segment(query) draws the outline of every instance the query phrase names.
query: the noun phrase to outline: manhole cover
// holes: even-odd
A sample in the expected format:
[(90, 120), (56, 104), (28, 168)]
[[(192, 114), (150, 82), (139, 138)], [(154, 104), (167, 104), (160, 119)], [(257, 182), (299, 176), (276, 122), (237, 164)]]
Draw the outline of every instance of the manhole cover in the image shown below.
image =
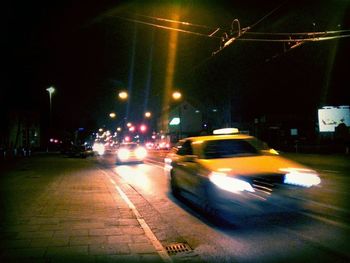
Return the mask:
[(169, 255), (174, 255), (180, 253), (188, 252), (192, 251), (192, 248), (186, 243), (176, 243), (168, 246), (166, 246), (166, 251), (167, 251)]

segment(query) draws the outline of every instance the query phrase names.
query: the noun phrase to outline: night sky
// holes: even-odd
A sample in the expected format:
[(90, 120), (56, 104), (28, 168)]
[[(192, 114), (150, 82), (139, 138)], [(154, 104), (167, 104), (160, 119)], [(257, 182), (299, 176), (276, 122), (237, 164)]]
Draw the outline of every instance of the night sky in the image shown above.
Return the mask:
[[(174, 5), (181, 9), (180, 20), (209, 27), (229, 29), (234, 18), (238, 18), (242, 28), (253, 25), (276, 7), (281, 7), (253, 27), (252, 32), (306, 32), (350, 29), (349, 22), (344, 20), (349, 11), (349, 0), (319, 1), (122, 1), (25, 1), (15, 0), (6, 2), (2, 15), (5, 21), (4, 37), (2, 42), (5, 68), (1, 96), (1, 114), (17, 109), (38, 111), (45, 120), (49, 107), (48, 94), (45, 89), (52, 85), (58, 90), (52, 99), (55, 122), (60, 129), (69, 129), (86, 126), (98, 126), (108, 122), (108, 112), (115, 111), (118, 117), (125, 114), (127, 105), (117, 100), (117, 90), (132, 88), (129, 119), (139, 119), (146, 108), (157, 114), (160, 110), (164, 84), (168, 42), (170, 31), (130, 21), (140, 20), (160, 24), (155, 20), (147, 17), (171, 18)], [(219, 46), (219, 39), (183, 33), (179, 33), (179, 38), (174, 80), (174, 86), (182, 91), (185, 96), (217, 108), (231, 94), (233, 119), (249, 119), (270, 113), (301, 114), (316, 114), (317, 107), (328, 105), (349, 105), (348, 79), (349, 61), (349, 38), (308, 43), (285, 53), (282, 44), (238, 41), (214, 56), (210, 56)], [(183, 25), (183, 29), (208, 34), (210, 29)]]

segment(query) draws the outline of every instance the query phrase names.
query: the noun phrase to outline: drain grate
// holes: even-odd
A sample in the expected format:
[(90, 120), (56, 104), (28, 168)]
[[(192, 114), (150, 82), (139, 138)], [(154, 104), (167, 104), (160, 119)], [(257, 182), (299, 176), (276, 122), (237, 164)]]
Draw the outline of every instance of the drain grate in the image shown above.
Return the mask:
[(169, 255), (175, 255), (179, 253), (189, 252), (193, 250), (192, 249), (187, 243), (175, 243), (168, 246), (166, 246), (166, 250)]

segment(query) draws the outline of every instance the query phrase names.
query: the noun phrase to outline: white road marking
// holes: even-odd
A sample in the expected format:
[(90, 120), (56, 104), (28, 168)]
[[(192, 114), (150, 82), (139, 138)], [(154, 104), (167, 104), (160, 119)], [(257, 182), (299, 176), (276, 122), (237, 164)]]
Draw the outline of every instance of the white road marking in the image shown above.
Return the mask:
[(155, 161), (150, 159), (146, 159), (147, 163), (148, 164), (158, 168), (164, 169), (164, 163), (162, 162)]
[(339, 171), (333, 170), (329, 170), (321, 169), (317, 171), (323, 172), (330, 173), (342, 173)]
[(328, 224), (336, 226), (342, 228), (346, 229), (350, 229), (350, 226), (344, 223), (330, 219), (320, 216), (316, 215), (306, 212), (298, 212), (303, 215), (317, 220)]
[(142, 228), (144, 231), (148, 239), (149, 239), (159, 255), (164, 262), (172, 262), (172, 260), (168, 254), (165, 249), (152, 231), (151, 229), (138, 211), (134, 204), (131, 201), (124, 192), (116, 183), (111, 177), (110, 175), (105, 172), (105, 171), (101, 170), (110, 180), (122, 198), (133, 212)]

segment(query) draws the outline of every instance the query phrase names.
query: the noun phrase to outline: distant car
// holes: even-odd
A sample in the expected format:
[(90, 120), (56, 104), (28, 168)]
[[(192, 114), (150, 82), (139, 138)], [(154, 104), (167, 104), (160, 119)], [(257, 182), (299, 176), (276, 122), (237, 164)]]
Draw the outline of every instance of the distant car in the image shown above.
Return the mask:
[(169, 150), (170, 146), (170, 144), (166, 142), (160, 142), (160, 143), (156, 145), (156, 149), (159, 150)]
[(143, 162), (147, 155), (147, 150), (142, 146), (136, 143), (131, 142), (129, 143), (121, 143), (118, 148), (116, 152), (117, 154), (117, 163), (124, 163), (139, 162)]
[(257, 214), (281, 211), (291, 208), (300, 208), (300, 201), (308, 188), (318, 185), (321, 181), (316, 172), (302, 165), (281, 157), (275, 150), (268, 148), (266, 144), (254, 137), (241, 134), (231, 134), (229, 135), (215, 135), (187, 138), (180, 141), (165, 158), (165, 170), (169, 177), (171, 189), (174, 195), (183, 197), (199, 205), (210, 214), (230, 219), (241, 219), (246, 216)]

